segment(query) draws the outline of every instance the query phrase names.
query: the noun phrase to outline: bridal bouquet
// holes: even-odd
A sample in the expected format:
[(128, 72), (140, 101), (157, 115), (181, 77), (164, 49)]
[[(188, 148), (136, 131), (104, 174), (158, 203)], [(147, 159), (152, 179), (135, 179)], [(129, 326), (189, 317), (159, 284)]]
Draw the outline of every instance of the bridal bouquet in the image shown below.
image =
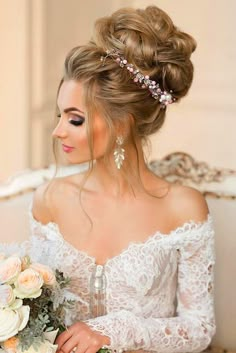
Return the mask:
[(0, 352), (15, 353), (32, 353), (36, 352), (45, 353), (54, 353), (58, 346), (53, 344), (57, 334), (63, 332), (66, 328), (64, 324), (66, 309), (71, 309), (75, 303), (72, 293), (69, 296), (66, 288), (70, 280), (64, 277), (63, 273), (58, 270), (54, 271), (47, 266), (39, 263), (33, 263), (28, 255), (21, 258), (16, 255), (7, 257), (0, 253)]

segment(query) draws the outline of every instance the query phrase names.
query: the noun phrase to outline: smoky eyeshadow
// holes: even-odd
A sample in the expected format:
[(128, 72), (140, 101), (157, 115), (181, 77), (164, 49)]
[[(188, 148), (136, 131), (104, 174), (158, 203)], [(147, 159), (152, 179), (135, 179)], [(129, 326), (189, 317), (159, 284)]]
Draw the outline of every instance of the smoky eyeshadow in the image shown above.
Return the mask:
[(69, 123), (75, 126), (79, 126), (83, 124), (85, 120), (85, 119), (81, 117), (80, 120), (72, 120), (74, 119), (69, 120)]

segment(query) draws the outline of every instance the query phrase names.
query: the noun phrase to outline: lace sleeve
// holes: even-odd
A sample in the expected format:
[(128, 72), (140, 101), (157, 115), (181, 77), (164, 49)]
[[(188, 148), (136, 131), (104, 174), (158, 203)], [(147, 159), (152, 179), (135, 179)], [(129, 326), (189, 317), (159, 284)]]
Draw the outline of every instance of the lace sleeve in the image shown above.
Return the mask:
[(177, 250), (179, 251), (178, 268), (177, 305), (175, 317), (163, 318), (156, 318), (153, 312), (153, 317), (145, 318), (134, 315), (132, 312), (124, 310), (117, 312), (112, 312), (103, 316), (85, 321), (91, 328), (109, 337), (112, 345), (108, 348), (126, 350), (136, 350), (140, 349), (165, 353), (182, 352), (199, 352), (205, 349), (209, 344), (215, 332), (215, 322), (213, 302), (213, 267), (215, 262), (214, 241), (214, 232), (212, 223), (205, 222), (195, 229), (191, 230), (188, 234), (180, 234)]
[(44, 225), (39, 222), (35, 221), (35, 220), (32, 213), (32, 202), (30, 203), (28, 215), (29, 217), (30, 237), (30, 241), (29, 254), (31, 258), (33, 261), (40, 262), (51, 267), (52, 269), (55, 265), (56, 267), (55, 261), (51, 261), (51, 255), (52, 251), (50, 249), (50, 243), (48, 240), (48, 236), (50, 232), (51, 223)]

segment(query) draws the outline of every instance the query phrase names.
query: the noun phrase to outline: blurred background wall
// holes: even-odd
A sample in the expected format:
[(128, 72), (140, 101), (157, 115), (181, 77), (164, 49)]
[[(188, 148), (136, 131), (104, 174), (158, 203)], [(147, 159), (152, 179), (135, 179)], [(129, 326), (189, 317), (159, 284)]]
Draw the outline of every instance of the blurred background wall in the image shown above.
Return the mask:
[(195, 78), (189, 94), (180, 104), (170, 106), (164, 127), (156, 134), (151, 137), (152, 147), (150, 159), (159, 158), (173, 151), (182, 151), (190, 153), (197, 159), (206, 161), (211, 165), (236, 169), (236, 145), (235, 141), (236, 121), (235, 114), (236, 110), (235, 89), (236, 72), (235, 68), (236, 56), (235, 22), (236, 4), (235, 0), (200, 0), (196, 1), (180, 0), (176, 1), (168, 0), (105, 0), (101, 1), (85, 0), (0, 0), (0, 42), (1, 46), (0, 69), (0, 181), (23, 169), (44, 167), (53, 162), (51, 147), (51, 133), (53, 125), (56, 91), (62, 72), (64, 58), (67, 52), (74, 46), (85, 43), (90, 37), (95, 19), (107, 15), (122, 6), (134, 6), (144, 7), (151, 4), (159, 6), (169, 14), (177, 26), (193, 35), (198, 43), (198, 48), (192, 57), (195, 67)]

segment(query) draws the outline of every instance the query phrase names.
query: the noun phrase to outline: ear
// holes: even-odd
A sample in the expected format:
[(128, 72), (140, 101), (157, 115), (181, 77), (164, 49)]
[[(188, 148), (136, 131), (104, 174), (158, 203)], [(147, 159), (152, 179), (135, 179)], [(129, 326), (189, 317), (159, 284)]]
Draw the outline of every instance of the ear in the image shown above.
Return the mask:
[(127, 114), (127, 116), (121, 121), (116, 125), (116, 131), (117, 135), (122, 135), (124, 138), (125, 139), (129, 136), (131, 128), (133, 127), (134, 123), (134, 119), (133, 115), (129, 114)]

